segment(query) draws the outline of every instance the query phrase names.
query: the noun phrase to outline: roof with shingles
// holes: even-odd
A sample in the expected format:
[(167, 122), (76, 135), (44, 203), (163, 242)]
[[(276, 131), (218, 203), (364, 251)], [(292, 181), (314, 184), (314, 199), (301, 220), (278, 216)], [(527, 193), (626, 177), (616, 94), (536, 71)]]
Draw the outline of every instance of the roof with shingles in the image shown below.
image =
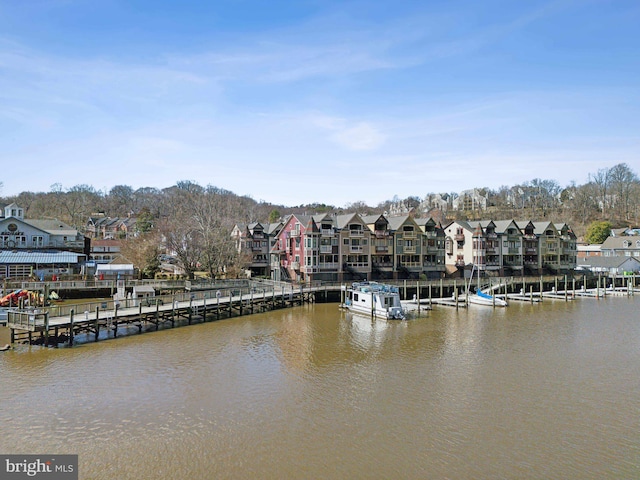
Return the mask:
[(592, 257), (578, 258), (578, 266), (600, 267), (609, 268), (618, 268), (628, 262), (632, 265), (635, 267), (640, 268), (640, 261), (637, 257), (623, 256), (590, 256)]
[(56, 219), (51, 219), (29, 220), (25, 219), (24, 222), (33, 226), (41, 230), (58, 235), (63, 235), (71, 237), (75, 237), (78, 233), (78, 231), (72, 227), (68, 225), (63, 222)]
[[(640, 242), (640, 236), (626, 236), (616, 237), (610, 236), (602, 243), (601, 250), (614, 249), (633, 249), (640, 248), (640, 245), (636, 246), (637, 243)], [(625, 242), (628, 242), (628, 246), (625, 246)]]

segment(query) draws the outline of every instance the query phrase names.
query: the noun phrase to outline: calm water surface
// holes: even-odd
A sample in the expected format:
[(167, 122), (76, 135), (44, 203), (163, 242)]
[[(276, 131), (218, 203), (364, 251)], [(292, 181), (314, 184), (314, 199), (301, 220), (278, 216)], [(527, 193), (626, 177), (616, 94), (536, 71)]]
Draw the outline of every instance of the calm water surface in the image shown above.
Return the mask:
[(338, 311), (336, 304), (308, 306), (56, 350), (22, 346), (0, 355), (0, 453), (79, 453), (81, 479), (331, 478), (336, 479), (442, 478), (447, 479), (640, 479), (640, 297), (587, 299), (571, 302), (549, 301), (536, 305), (513, 302), (506, 310), (477, 307), (459, 311), (441, 306), (413, 321), (386, 323)]

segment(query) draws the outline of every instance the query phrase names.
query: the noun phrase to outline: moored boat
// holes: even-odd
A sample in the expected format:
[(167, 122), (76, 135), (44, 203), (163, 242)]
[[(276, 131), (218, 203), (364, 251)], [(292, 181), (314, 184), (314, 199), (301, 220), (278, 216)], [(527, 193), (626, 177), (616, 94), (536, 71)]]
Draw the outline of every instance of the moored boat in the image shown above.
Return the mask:
[(349, 287), (345, 288), (346, 292), (344, 307), (351, 311), (375, 317), (390, 319), (406, 319), (406, 313), (401, 303), (398, 288), (394, 286), (375, 282), (356, 282)]
[(467, 299), (470, 304), (482, 305), (495, 306), (505, 307), (509, 304), (505, 300), (483, 292), (479, 290), (474, 293), (467, 295)]

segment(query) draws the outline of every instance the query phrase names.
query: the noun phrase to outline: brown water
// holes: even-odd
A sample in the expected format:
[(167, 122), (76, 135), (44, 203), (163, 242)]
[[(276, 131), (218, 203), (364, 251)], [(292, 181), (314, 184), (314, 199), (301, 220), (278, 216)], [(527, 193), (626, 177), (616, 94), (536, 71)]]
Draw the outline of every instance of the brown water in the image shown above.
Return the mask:
[(538, 305), (514, 302), (506, 309), (479, 307), (458, 311), (442, 306), (415, 320), (403, 322), (377, 322), (338, 311), (336, 304), (308, 306), (56, 350), (25, 346), (0, 354), (0, 453), (79, 453), (82, 479), (314, 479), (397, 478), (420, 479), (638, 479), (640, 473), (640, 297), (545, 302)]

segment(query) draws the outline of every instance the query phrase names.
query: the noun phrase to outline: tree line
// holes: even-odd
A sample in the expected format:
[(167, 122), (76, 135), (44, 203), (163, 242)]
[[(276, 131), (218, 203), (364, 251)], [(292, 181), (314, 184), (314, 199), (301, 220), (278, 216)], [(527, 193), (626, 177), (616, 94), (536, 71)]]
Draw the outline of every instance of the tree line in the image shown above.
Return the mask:
[[(487, 198), (486, 206), (471, 210), (453, 210), (448, 202), (444, 209), (430, 206), (426, 200), (435, 194), (427, 194), (423, 197), (408, 196), (401, 200), (397, 197), (374, 206), (358, 201), (339, 207), (322, 203), (293, 206), (276, 205), (244, 196), (210, 185), (202, 186), (191, 180), (182, 180), (168, 188), (160, 189), (149, 187), (135, 189), (126, 185), (117, 185), (105, 193), (85, 184), (65, 188), (60, 184), (53, 184), (49, 192), (23, 192), (18, 195), (0, 198), (6, 204), (14, 202), (23, 207), (27, 218), (57, 218), (84, 232), (89, 217), (100, 214), (110, 217), (135, 216), (139, 235), (135, 242), (125, 242), (122, 253), (149, 275), (158, 267), (158, 257), (163, 250), (172, 251), (181, 266), (191, 278), (196, 271), (205, 271), (212, 275), (243, 263), (229, 235), (235, 223), (272, 222), (290, 213), (311, 214), (333, 212), (379, 213), (391, 210), (394, 204), (400, 202), (416, 216), (439, 216), (438, 220), (490, 218), (495, 220), (515, 218), (537, 220), (550, 219), (570, 223), (578, 235), (583, 235), (592, 222), (608, 222), (613, 227), (638, 225), (640, 198), (640, 182), (637, 174), (626, 164), (622, 163), (590, 174), (585, 185), (571, 184), (562, 188), (555, 180), (534, 179), (519, 185), (476, 189)], [(455, 198), (458, 193), (438, 194), (439, 198)]]

